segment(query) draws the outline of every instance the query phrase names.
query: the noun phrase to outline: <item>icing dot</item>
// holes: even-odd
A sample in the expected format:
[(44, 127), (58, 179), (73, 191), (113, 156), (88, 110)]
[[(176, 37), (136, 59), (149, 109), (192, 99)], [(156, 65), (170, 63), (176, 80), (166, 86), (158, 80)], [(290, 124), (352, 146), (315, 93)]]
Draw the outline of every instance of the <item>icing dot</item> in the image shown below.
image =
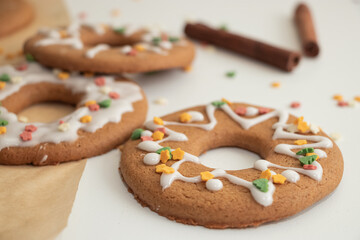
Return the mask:
[(155, 165), (159, 163), (160, 161), (160, 155), (156, 153), (147, 153), (144, 158), (143, 160), (146, 165)]
[(152, 131), (146, 130), (142, 132), (141, 135), (142, 136), (150, 136), (151, 137), (153, 133), (151, 132)]
[(218, 191), (222, 189), (223, 188), (223, 184), (221, 180), (217, 179), (211, 179), (206, 182), (206, 188), (211, 191)]
[(247, 107), (245, 115), (248, 116), (253, 116), (258, 115), (259, 111), (257, 108), (251, 107)]
[(191, 115), (191, 122), (202, 121), (204, 120), (204, 117), (202, 113), (195, 111), (188, 111), (190, 112), (186, 112), (190, 115)]
[(286, 177), (287, 181), (292, 182), (290, 183), (295, 183), (300, 179), (300, 175), (296, 172), (292, 170), (286, 170), (282, 172), (281, 175), (284, 175), (282, 176)]

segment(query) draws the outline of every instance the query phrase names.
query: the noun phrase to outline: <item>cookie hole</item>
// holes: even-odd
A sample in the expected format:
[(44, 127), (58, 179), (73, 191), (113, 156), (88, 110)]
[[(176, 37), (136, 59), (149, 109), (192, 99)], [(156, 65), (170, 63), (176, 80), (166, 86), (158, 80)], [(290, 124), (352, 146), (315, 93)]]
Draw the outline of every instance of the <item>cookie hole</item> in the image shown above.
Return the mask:
[(29, 122), (34, 122), (49, 123), (57, 120), (71, 113), (76, 109), (74, 105), (67, 104), (58, 102), (44, 102), (46, 103), (42, 103), (31, 105), (32, 106), (26, 108), (17, 114), (19, 118), (20, 119), (24, 117), (29, 120), (27, 121)]
[(250, 168), (253, 168), (255, 160), (256, 161), (262, 158), (255, 153), (247, 150), (235, 147), (223, 147), (210, 150), (200, 156), (203, 165), (212, 168), (220, 168), (226, 170), (238, 170)]

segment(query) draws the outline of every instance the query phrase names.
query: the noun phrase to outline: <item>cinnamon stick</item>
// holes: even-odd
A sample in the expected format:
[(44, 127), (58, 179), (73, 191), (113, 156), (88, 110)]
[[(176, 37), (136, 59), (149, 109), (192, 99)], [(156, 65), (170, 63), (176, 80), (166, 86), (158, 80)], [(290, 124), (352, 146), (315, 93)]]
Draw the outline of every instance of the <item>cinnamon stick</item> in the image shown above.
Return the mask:
[(212, 28), (200, 23), (187, 23), (184, 30), (187, 36), (194, 39), (207, 42), (212, 44), (235, 52), (257, 60), (279, 68), (285, 71), (291, 72), (298, 64), (301, 58), (300, 54), (296, 52), (290, 51), (283, 49), (255, 40), (229, 32), (224, 30)]
[(295, 11), (295, 21), (301, 40), (304, 53), (308, 56), (313, 57), (317, 56), (319, 53), (319, 47), (313, 21), (310, 10), (308, 6), (302, 3), (297, 6), (297, 7)]

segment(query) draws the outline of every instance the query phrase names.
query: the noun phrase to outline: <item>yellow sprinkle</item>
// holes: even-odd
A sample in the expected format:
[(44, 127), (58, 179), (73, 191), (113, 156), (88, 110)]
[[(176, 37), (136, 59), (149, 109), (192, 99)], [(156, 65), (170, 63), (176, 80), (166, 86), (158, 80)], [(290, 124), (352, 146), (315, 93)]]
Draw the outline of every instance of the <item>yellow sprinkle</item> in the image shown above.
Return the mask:
[(355, 96), (354, 99), (355, 101), (360, 102), (360, 96)]
[(6, 84), (6, 82), (0, 82), (0, 90), (5, 88)]
[(260, 178), (262, 178), (270, 180), (271, 178), (271, 174), (272, 176), (270, 169), (268, 169), (264, 171), (263, 170), (260, 176)]
[(164, 133), (160, 131), (155, 131), (152, 135), (153, 140), (155, 141), (162, 140), (164, 136)]
[(192, 117), (189, 113), (185, 112), (186, 113), (182, 113), (180, 116), (180, 122), (185, 123), (190, 122)]
[(273, 182), (279, 184), (284, 184), (286, 180), (286, 177), (280, 174), (277, 174), (272, 176), (273, 178)]
[(91, 101), (87, 101), (85, 104), (86, 107), (88, 107), (88, 106), (98, 103), (94, 100), (89, 100)]
[(307, 144), (307, 140), (297, 140), (293, 142), (297, 145), (302, 145)]
[(202, 181), (207, 181), (214, 178), (214, 175), (208, 171), (204, 171), (206, 172), (202, 172), (200, 173)]
[(65, 80), (69, 78), (70, 76), (70, 74), (66, 72), (61, 72), (57, 74), (57, 77), (62, 80)]
[(171, 167), (169, 167), (164, 164), (159, 164), (161, 165), (157, 165), (156, 168), (156, 173), (161, 173), (170, 174), (175, 172), (175, 170)]
[(297, 128), (301, 133), (305, 133), (311, 128), (308, 125), (304, 120), (303, 122), (304, 117), (300, 117), (296, 120)]
[(270, 85), (274, 88), (278, 88), (281, 87), (281, 83), (279, 82), (274, 82)]
[(158, 117), (154, 117), (153, 122), (158, 125), (163, 125), (164, 124), (162, 119)]
[(233, 103), (228, 100), (224, 98), (222, 98), (221, 101), (222, 101), (229, 105), (229, 106), (233, 105), (231, 104)]
[(192, 70), (192, 66), (188, 65), (190, 66), (184, 67), (184, 71), (187, 72), (191, 72)]
[(66, 30), (59, 30), (58, 33), (59, 33), (61, 38), (66, 38), (68, 35)]
[(7, 131), (6, 127), (2, 126), (1, 128), (0, 126), (0, 135), (3, 134), (5, 134)]
[(185, 153), (182, 149), (181, 151), (181, 148), (177, 148), (176, 150), (172, 151), (173, 159), (174, 160), (179, 160), (183, 159)]
[(319, 158), (319, 156), (315, 153), (306, 153), (306, 156), (310, 156), (315, 155), (317, 156), (316, 160), (320, 159)]
[(170, 158), (170, 155), (169, 150), (164, 150), (162, 151), (161, 151), (160, 155), (160, 159), (162, 163), (166, 163)]
[(84, 123), (88, 123), (92, 121), (92, 116), (88, 115), (86, 115), (80, 118), (80, 122)]
[(95, 74), (92, 72), (84, 72), (83, 75), (85, 77), (93, 77)]
[(140, 51), (144, 51), (145, 49), (145, 48), (142, 44), (138, 44), (134, 46), (135, 49), (140, 52)]
[(338, 101), (342, 101), (343, 100), (343, 96), (339, 94), (337, 94), (333, 96), (333, 99)]

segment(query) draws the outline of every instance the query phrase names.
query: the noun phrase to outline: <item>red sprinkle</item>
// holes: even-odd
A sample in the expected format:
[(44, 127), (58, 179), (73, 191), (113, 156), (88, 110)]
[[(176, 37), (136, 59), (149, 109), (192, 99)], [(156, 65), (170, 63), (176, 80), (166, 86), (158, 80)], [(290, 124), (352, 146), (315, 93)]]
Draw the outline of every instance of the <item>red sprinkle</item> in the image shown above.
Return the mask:
[(30, 132), (25, 131), (21, 134), (20, 135), (20, 136), (23, 141), (27, 141), (32, 140), (32, 133)]
[(121, 97), (120, 96), (118, 93), (114, 92), (110, 92), (109, 95), (109, 97), (113, 99), (117, 99)]
[(290, 108), (299, 108), (301, 106), (300, 102), (292, 102), (290, 106), (292, 107)]
[(270, 112), (270, 109), (269, 108), (261, 107), (259, 109), (259, 114), (262, 114), (260, 115), (265, 114)]
[(165, 134), (166, 134), (166, 129), (164, 128), (158, 128), (154, 131), (159, 131)]
[(338, 101), (338, 106), (343, 107), (347, 106), (350, 104), (346, 101)]
[(142, 136), (141, 139), (141, 141), (151, 141), (154, 139), (152, 137), (148, 136)]
[(132, 56), (136, 56), (137, 55), (137, 51), (134, 49), (131, 50), (131, 51), (127, 53), (127, 55)]
[(246, 113), (247, 109), (244, 107), (238, 107), (235, 109), (235, 113), (241, 116), (244, 116)]
[(308, 164), (309, 165), (303, 165), (303, 168), (307, 170), (316, 170), (317, 168), (317, 166)]
[(168, 39), (168, 38), (167, 34), (163, 33), (162, 32), (161, 37), (162, 41), (167, 41)]
[(65, 121), (61, 120), (60, 119), (59, 124), (63, 124), (64, 122)]
[(19, 71), (23, 71), (27, 69), (28, 67), (28, 65), (26, 64), (22, 64), (18, 66), (15, 68)]
[(105, 84), (105, 78), (103, 77), (98, 77), (94, 80), (96, 85), (99, 86), (104, 86)]
[(88, 106), (89, 110), (92, 111), (98, 111), (100, 108), (101, 107), (97, 104), (92, 104)]
[(37, 129), (37, 127), (33, 125), (29, 125), (25, 126), (25, 131), (28, 132), (35, 132)]

